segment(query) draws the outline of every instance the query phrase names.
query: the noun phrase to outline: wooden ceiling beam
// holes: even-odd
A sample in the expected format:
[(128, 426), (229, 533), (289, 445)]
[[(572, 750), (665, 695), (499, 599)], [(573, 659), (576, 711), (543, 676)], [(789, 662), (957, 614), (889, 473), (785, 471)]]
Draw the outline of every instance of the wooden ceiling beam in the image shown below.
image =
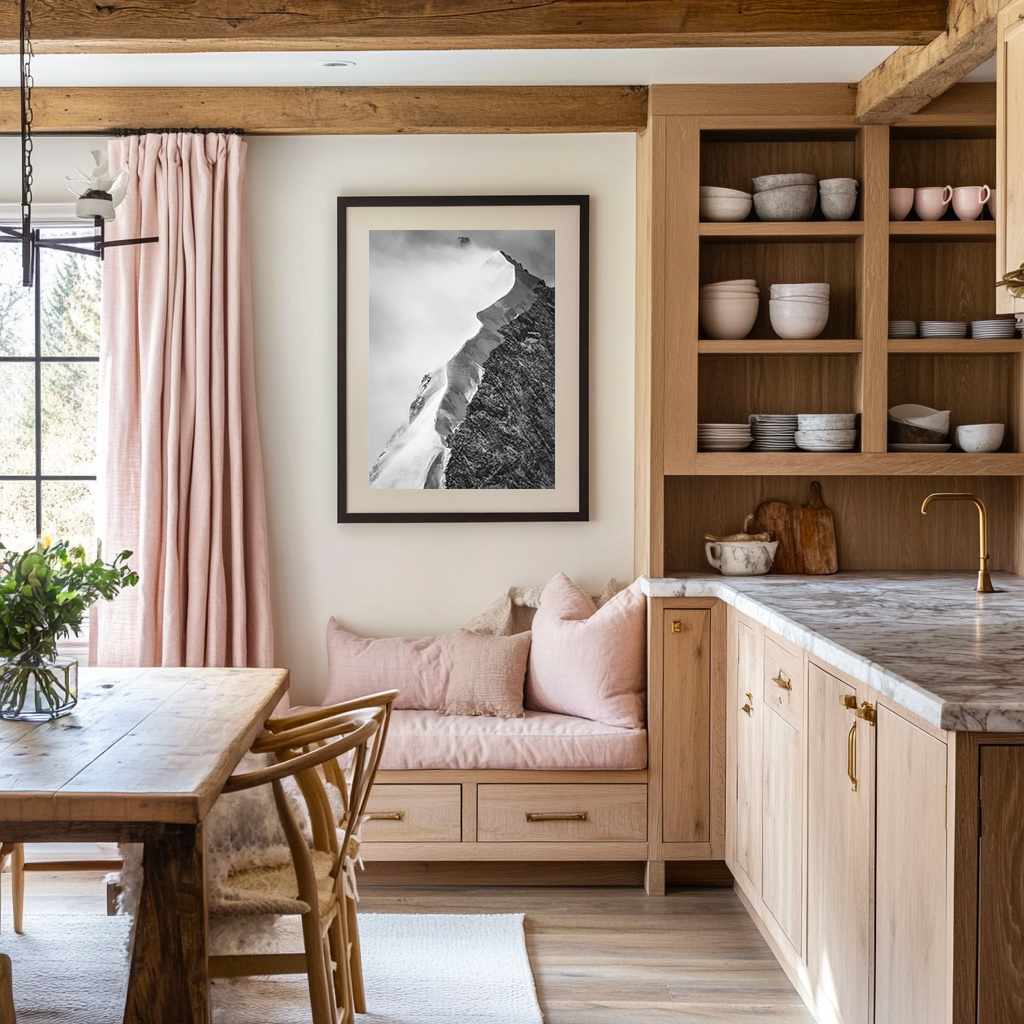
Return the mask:
[[(127, 129), (238, 128), (250, 134), (291, 135), (350, 134), (482, 134), (608, 132), (637, 132), (647, 127), (647, 88), (626, 86), (550, 87), (523, 86), (519, 87), (368, 87), (224, 88), (37, 88), (33, 90), (34, 133), (100, 133)], [(16, 134), (20, 127), (17, 89), (0, 89), (0, 133)]]
[(946, 30), (925, 46), (903, 46), (861, 79), (857, 91), (857, 122), (863, 124), (893, 124), (921, 109), (995, 54), (998, 12), (1009, 0), (950, 0)]
[[(86, 53), (407, 49), (575, 48), (782, 45), (894, 45), (927, 43), (946, 28), (945, 0), (681, 0), (443, 0), (256, 0), (31, 0), (34, 45), (38, 53)], [(5, 3), (0, 10), (0, 52), (17, 52), (17, 4)]]

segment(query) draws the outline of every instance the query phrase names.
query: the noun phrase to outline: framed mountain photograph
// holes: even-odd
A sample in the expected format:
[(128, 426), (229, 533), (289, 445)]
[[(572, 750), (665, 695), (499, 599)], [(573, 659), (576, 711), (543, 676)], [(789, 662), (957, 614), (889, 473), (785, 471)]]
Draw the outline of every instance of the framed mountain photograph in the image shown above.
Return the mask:
[(338, 201), (339, 284), (338, 451), (339, 522), (494, 521), (585, 521), (589, 518), (588, 323), (589, 196), (543, 196), (459, 197), (341, 197)]

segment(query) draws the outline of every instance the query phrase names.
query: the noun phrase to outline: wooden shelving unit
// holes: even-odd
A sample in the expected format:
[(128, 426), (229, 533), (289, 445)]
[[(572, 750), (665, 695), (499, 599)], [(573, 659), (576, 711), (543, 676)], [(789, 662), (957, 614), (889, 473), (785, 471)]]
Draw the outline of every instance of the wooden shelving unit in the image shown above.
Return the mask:
[[(638, 163), (637, 570), (655, 573), (707, 569), (700, 540), (704, 533), (734, 532), (761, 499), (807, 500), (808, 476), (821, 480), (825, 499), (836, 513), (842, 569), (971, 569), (976, 563), (975, 523), (966, 507), (923, 520), (919, 502), (931, 490), (973, 490), (985, 496), (998, 528), (991, 543), (994, 568), (1024, 571), (1024, 532), (1017, 526), (1024, 484), (1024, 428), (1021, 395), (1022, 339), (889, 339), (889, 319), (975, 320), (995, 316), (995, 221), (956, 221), (951, 209), (940, 222), (888, 221), (888, 187), (995, 184), (995, 90), (959, 86), (899, 126), (857, 126), (846, 86), (787, 86), (761, 88), (657, 86), (649, 94), (649, 127), (639, 138)], [(703, 223), (699, 219), (698, 185), (749, 189), (754, 175), (798, 171), (859, 179), (860, 199), (852, 221)], [(859, 450), (841, 454), (697, 452), (697, 422), (740, 422), (754, 412), (858, 412)], [(907, 401), (951, 410), (951, 423), (1006, 422), (1004, 448), (995, 454), (888, 452), (887, 408)], [(761, 286), (762, 308), (748, 339), (704, 339), (698, 326), (698, 289), (707, 282), (750, 276)], [(768, 286), (774, 282), (830, 281), (830, 319), (821, 337), (806, 342), (777, 339), (768, 318)]]

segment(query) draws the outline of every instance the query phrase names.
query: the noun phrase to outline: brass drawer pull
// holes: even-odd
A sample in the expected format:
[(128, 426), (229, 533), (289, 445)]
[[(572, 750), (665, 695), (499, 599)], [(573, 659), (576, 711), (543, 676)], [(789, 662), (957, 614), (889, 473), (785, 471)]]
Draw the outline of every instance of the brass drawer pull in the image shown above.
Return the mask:
[(847, 694), (841, 694), (839, 699), (842, 706), (849, 710), (857, 711), (857, 699), (855, 695)]
[(681, 633), (681, 620), (674, 620), (672, 624), (672, 633)]
[(588, 821), (588, 811), (566, 812), (551, 811), (553, 812), (526, 812), (526, 822), (563, 821)]
[(753, 697), (752, 693), (747, 692), (745, 695), (747, 699), (747, 703), (742, 706), (741, 710), (752, 717), (753, 708), (752, 707)]
[(792, 691), (792, 686), (791, 681), (784, 676), (782, 670), (771, 680), (780, 688), (787, 691)]
[(857, 724), (856, 719), (851, 726), (848, 737), (848, 776), (851, 783), (852, 791), (856, 792), (858, 787), (858, 781), (856, 775), (856, 728)]
[(866, 721), (873, 726), (876, 721), (876, 716), (875, 707), (865, 700), (856, 712), (857, 717)]
[(367, 815), (369, 820), (376, 820), (399, 821), (404, 820), (405, 812), (401, 810), (395, 811), (369, 811)]

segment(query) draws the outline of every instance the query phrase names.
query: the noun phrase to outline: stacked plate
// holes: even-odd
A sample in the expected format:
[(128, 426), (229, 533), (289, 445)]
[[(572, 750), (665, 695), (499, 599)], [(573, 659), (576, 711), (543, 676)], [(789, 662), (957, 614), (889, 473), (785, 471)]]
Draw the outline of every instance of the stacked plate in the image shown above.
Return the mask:
[(798, 429), (795, 435), (795, 442), (802, 450), (816, 452), (840, 452), (851, 451), (855, 446), (857, 434), (856, 425), (856, 412), (845, 414), (799, 414), (798, 419)]
[(724, 452), (745, 450), (752, 443), (751, 426), (747, 423), (737, 424), (726, 423), (724, 424), (708, 423), (698, 425), (698, 449), (705, 451), (717, 451)]
[(751, 414), (749, 420), (753, 441), (753, 451), (796, 451), (795, 435), (798, 427), (798, 415), (780, 414)]
[(1003, 338), (1014, 338), (1016, 334), (1016, 322), (1014, 318), (1004, 318), (1000, 319), (971, 321), (971, 337), (978, 338), (998, 339)]
[(965, 338), (967, 334), (967, 322), (953, 321), (921, 321), (919, 325), (919, 337), (924, 338)]
[(888, 337), (892, 339), (909, 338), (915, 338), (917, 335), (917, 322), (910, 320), (896, 320), (888, 322)]

